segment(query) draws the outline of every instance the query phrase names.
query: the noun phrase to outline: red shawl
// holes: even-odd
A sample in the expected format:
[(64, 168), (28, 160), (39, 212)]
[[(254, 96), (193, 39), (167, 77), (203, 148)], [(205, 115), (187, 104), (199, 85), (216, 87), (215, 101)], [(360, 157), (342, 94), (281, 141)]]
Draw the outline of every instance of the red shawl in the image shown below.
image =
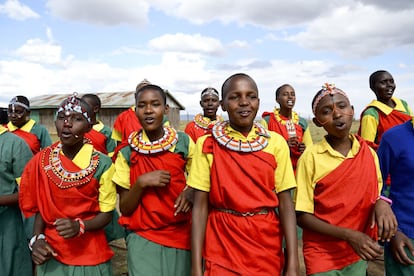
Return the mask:
[(113, 126), (114, 130), (118, 131), (122, 136), (122, 141), (127, 140), (129, 136), (133, 131), (137, 131), (141, 129), (141, 125), (137, 117), (133, 108), (129, 108), (129, 109), (119, 114), (119, 115), (116, 119)]
[(105, 154), (108, 154), (106, 147), (106, 143), (107, 137), (102, 133), (92, 128), (88, 133), (86, 133), (84, 137), (88, 139), (92, 142), (93, 147), (97, 150)]
[[(263, 118), (269, 115), (268, 129), (276, 132), (284, 137), (286, 141), (289, 139), (289, 136), (285, 125), (282, 124), (277, 121), (274, 112), (264, 112), (262, 116)], [(301, 154), (301, 153), (297, 147), (289, 147), (290, 151), (290, 155), (293, 168), (294, 168), (295, 171), (296, 169), (297, 162)], [(293, 124), (295, 125), (296, 133), (296, 137), (298, 138), (298, 142), (302, 142), (303, 140), (303, 131), (302, 127), (298, 124)], [(288, 120), (288, 118), (284, 117), (285, 116), (279, 114), (280, 117), (284, 120)]]
[[(314, 215), (318, 218), (331, 224), (365, 233), (376, 240), (376, 229), (370, 229), (370, 219), (378, 193), (378, 181), (374, 159), (372, 154), (367, 144), (360, 139), (361, 148), (356, 156), (345, 160), (335, 169), (316, 184), (314, 195), (314, 202), (315, 206)], [(343, 268), (361, 259), (347, 242), (311, 231), (303, 228), (303, 241), (304, 245), (303, 250), (308, 275)]]
[(142, 195), (141, 200), (137, 208), (131, 216), (121, 216), (119, 223), (143, 237), (154, 242), (165, 246), (183, 249), (190, 249), (190, 231), (191, 225), (190, 221), (191, 213), (180, 213), (174, 217), (175, 210), (174, 205), (175, 201), (186, 185), (185, 173), (185, 166), (186, 162), (179, 154), (166, 151), (156, 154), (141, 154), (133, 150), (130, 159), (131, 163), (130, 176), (131, 187), (135, 184), (136, 180), (140, 175), (157, 170), (166, 170), (170, 172), (171, 176), (170, 182), (165, 188), (153, 187), (147, 187)]
[(16, 130), (12, 132), (20, 137), (25, 140), (26, 144), (27, 143), (31, 150), (34, 155), (40, 151), (41, 147), (40, 142), (38, 138), (35, 134), (28, 132), (25, 131), (20, 129), (16, 129)]
[[(406, 122), (412, 118), (411, 115), (403, 113), (400, 111), (394, 109), (391, 113), (387, 115), (380, 110), (381, 109), (376, 108), (377, 112), (378, 110), (379, 120), (377, 130), (377, 134), (374, 142), (371, 142), (367, 141), (370, 146), (375, 150), (377, 150), (383, 134), (384, 134), (386, 130), (390, 129), (392, 127), (403, 123)], [(361, 118), (366, 109), (370, 108), (373, 106), (369, 106), (363, 110), (361, 114)], [(358, 132), (360, 135), (361, 131), (361, 127), (360, 125)]]
[[(79, 218), (86, 220), (91, 219), (100, 212), (98, 200), (99, 190), (99, 182), (93, 177), (90, 182), (80, 186), (64, 189), (60, 188), (48, 178), (44, 169), (45, 163), (43, 158), (47, 159), (52, 147), (47, 147), (40, 154), (36, 155), (27, 165), (22, 175), (19, 196), (19, 201), (20, 207), (26, 217), (30, 217), (34, 214), (39, 212), (46, 224), (44, 233), (48, 242), (58, 254), (55, 258), (60, 262), (69, 265), (95, 265), (103, 263), (111, 259), (113, 253), (109, 247), (103, 229), (97, 231), (85, 232), (83, 235), (69, 239), (65, 239), (59, 235), (53, 224), (57, 218), (68, 218), (72, 219)], [(63, 167), (70, 171), (79, 171), (80, 169), (69, 159), (62, 155), (60, 157)]]
[[(240, 275), (277, 275), (283, 265), (283, 258), (281, 246), (282, 235), (278, 216), (273, 211), (278, 205), (278, 199), (275, 193), (274, 173), (277, 165), (274, 156), (262, 151), (246, 153), (232, 151), (219, 145), (212, 137), (208, 137), (203, 146), (203, 153), (212, 153), (214, 157), (211, 173), (211, 187), (209, 195), (209, 201), (211, 208), (207, 222), (204, 255), (206, 259)], [(258, 215), (242, 217), (220, 211), (216, 208), (228, 209), (240, 212), (248, 212), (268, 209), (269, 213), (265, 215)]]

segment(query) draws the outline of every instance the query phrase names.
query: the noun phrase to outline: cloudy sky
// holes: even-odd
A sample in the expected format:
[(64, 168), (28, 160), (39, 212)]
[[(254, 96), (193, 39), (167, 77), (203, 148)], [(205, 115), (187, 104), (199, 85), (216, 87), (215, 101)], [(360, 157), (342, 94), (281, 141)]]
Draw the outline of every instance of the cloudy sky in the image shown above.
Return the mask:
[(219, 89), (224, 80), (233, 73), (242, 72), (249, 74), (256, 80), (260, 91), (261, 105), (260, 112), (274, 109), (274, 90), (283, 83), (291, 83), (296, 90), (297, 99), (295, 110), (305, 117), (311, 116), (310, 100), (324, 82), (334, 83), (348, 93), (355, 108), (357, 118), (365, 105), (375, 97), (368, 87), (368, 76), (377, 69), (387, 69), (394, 77), (397, 87), (394, 95), (407, 100), (414, 107), (414, 0), (306, 0), (273, 1), (265, 0), (224, 0), (218, 1), (196, 0), (51, 0), (34, 1), (30, 0), (8, 0), (0, 2), (0, 105), (6, 106), (13, 95), (23, 94), (29, 97), (45, 94), (80, 92), (105, 92), (134, 90), (137, 83), (144, 78), (170, 91), (187, 109), (181, 114), (194, 114), (200, 111), (198, 103), (201, 90), (209, 85)]

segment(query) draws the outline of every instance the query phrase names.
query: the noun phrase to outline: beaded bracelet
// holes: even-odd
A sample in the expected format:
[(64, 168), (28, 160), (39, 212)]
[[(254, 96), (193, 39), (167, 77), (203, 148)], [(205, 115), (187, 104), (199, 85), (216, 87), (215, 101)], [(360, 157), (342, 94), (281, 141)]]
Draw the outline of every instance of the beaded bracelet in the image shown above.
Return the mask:
[(79, 218), (77, 218), (74, 220), (79, 222), (79, 231), (78, 236), (80, 236), (84, 234), (85, 232), (85, 225), (83, 220)]
[(381, 195), (381, 196), (378, 197), (377, 200), (382, 200), (386, 202), (391, 206), (393, 202), (392, 200), (386, 197)]

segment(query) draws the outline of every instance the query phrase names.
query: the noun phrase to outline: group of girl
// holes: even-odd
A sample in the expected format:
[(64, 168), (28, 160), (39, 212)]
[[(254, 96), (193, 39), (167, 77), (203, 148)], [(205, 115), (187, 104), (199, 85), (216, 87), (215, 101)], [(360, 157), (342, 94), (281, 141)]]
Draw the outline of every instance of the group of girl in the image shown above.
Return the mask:
[[(388, 72), (373, 73), (371, 87), (378, 98), (362, 113), (360, 136), (350, 133), (354, 111), (346, 92), (327, 83), (316, 93), (311, 106), (316, 126), (325, 128), (327, 134), (319, 143), (313, 144), (307, 123), (293, 111), (296, 98), (293, 86), (284, 85), (276, 90), (276, 100), (281, 107), (263, 114), (262, 124), (255, 122), (260, 103), (258, 88), (252, 77), (242, 73), (234, 74), (225, 80), (221, 89), (221, 102), (217, 90), (209, 87), (202, 91), (200, 103), (204, 113), (196, 116), (182, 133), (165, 122), (168, 107), (164, 89), (148, 82), (137, 86), (133, 111), (140, 124), (126, 133), (117, 130), (121, 138), (115, 150), (113, 145), (107, 152), (94, 149), (92, 129), (98, 129), (96, 118), (98, 110), (91, 101), (74, 94), (60, 104), (56, 113), (55, 123), (59, 141), (51, 145), (44, 145), (37, 154), (5, 151), (0, 156), (26, 156), (16, 168), (2, 170), (8, 177), (7, 190), (2, 188), (0, 222), (17, 221), (16, 206), (17, 199), (23, 215), (34, 219), (29, 245), (37, 275), (113, 275), (110, 259), (113, 255), (105, 228), (113, 222), (118, 193), (119, 200), (121, 236), (126, 236), (128, 275), (299, 275), (297, 224), (303, 228), (303, 250), (307, 275), (366, 275), (366, 261), (376, 259), (383, 251), (376, 239), (386, 242), (395, 258), (393, 269), (413, 270), (412, 255), (403, 248), (412, 249), (410, 231), (414, 226), (405, 208), (411, 193), (401, 194), (401, 185), (391, 186), (386, 195), (382, 178), (403, 182), (401, 167), (394, 172), (397, 157), (390, 141), (385, 147), (380, 143), (378, 151), (388, 157), (379, 161), (375, 151), (366, 141), (368, 132), (375, 144), (382, 138), (392, 141), (385, 131), (394, 122), (403, 123), (407, 118), (399, 114), (405, 106), (407, 114), (411, 112), (403, 101), (392, 97), (395, 87)], [(24, 229), (16, 223), (13, 227), (23, 230), (7, 232), (8, 243), (20, 244), (20, 251), (11, 256), (1, 247), (1, 261), (9, 275), (31, 275), (30, 259), (24, 269), (22, 256), (29, 256), (29, 251), (22, 244)], [(29, 104), (15, 98), (9, 104), (9, 117), (12, 125), (15, 117), (28, 117), (25, 113), (30, 112)], [(12, 138), (3, 127), (0, 131), (0, 146)], [(228, 121), (217, 115), (219, 105), (227, 113)], [(406, 198), (401, 204), (390, 205), (397, 196)], [(404, 157), (405, 148), (398, 146)], [(107, 141), (109, 134), (98, 141)], [(20, 266), (15, 260), (19, 253)]]

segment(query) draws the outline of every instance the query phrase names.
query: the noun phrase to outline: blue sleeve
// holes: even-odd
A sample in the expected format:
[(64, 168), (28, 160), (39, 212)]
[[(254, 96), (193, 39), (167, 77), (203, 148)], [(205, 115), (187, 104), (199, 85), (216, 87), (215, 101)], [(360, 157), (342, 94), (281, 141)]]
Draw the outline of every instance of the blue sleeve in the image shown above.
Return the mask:
[(379, 160), (380, 167), (383, 181), (383, 187), (381, 193), (383, 195), (387, 188), (387, 186), (385, 182), (387, 179), (389, 174), (392, 170), (392, 166), (397, 162), (395, 153), (393, 149), (386, 139), (382, 139), (378, 148), (377, 153)]

